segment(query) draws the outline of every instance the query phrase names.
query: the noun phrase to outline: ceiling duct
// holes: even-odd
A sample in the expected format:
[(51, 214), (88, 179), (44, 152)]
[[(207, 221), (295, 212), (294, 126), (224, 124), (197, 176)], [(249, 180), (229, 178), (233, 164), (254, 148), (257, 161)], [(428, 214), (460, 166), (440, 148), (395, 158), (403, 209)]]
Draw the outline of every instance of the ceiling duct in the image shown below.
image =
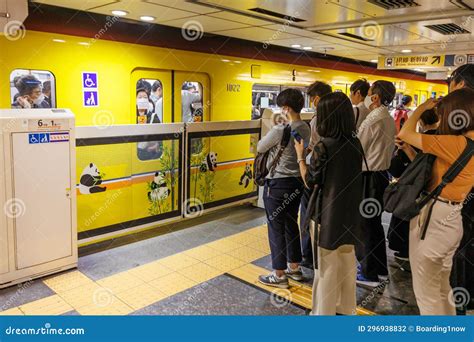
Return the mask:
[(276, 12), (261, 8), (257, 7), (255, 8), (251, 8), (247, 10), (251, 11), (269, 16), (270, 16), (281, 19), (290, 20), (294, 22), (302, 22), (306, 21), (306, 20), (289, 15)]
[(417, 3), (413, 0), (366, 0), (370, 3), (383, 8), (386, 10), (395, 10), (399, 9), (417, 7), (421, 5)]
[(369, 39), (358, 35), (347, 32), (341, 32), (337, 34), (344, 36), (354, 39), (366, 42), (367, 41), (373, 41), (373, 39)]
[[(470, 10), (474, 10), (474, 7), (473, 9), (472, 5), (467, 4), (465, 1), (461, 0), (450, 0), (450, 4), (451, 3), (459, 8), (464, 9)], [(472, 4), (472, 1), (469, 2)]]
[(447, 23), (445, 24), (424, 25), (427, 28), (437, 32), (443, 35), (449, 35), (466, 34), (471, 33), (471, 32), (460, 26), (456, 24), (452, 23)]

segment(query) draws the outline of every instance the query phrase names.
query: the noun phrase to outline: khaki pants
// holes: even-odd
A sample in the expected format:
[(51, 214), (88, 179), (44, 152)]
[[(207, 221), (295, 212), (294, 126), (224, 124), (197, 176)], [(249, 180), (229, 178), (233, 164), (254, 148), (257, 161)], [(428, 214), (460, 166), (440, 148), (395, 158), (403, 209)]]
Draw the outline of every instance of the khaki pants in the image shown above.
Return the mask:
[(413, 282), (413, 287), (416, 299), (421, 315), (456, 315), (455, 306), (449, 279), (453, 261), (453, 256), (460, 243), (463, 233), (461, 211), (459, 207), (437, 200), (433, 208), (425, 239), (421, 241), (421, 226), (426, 219), (431, 202), (424, 207), (418, 216), (412, 219), (410, 223), (409, 253)]
[[(329, 250), (318, 247), (318, 268), (315, 272), (312, 293), (312, 310), (311, 315), (336, 315), (334, 314), (354, 315), (356, 312), (356, 259), (354, 245), (344, 245), (335, 250)], [(314, 245), (314, 224), (311, 224), (310, 230), (313, 243)]]

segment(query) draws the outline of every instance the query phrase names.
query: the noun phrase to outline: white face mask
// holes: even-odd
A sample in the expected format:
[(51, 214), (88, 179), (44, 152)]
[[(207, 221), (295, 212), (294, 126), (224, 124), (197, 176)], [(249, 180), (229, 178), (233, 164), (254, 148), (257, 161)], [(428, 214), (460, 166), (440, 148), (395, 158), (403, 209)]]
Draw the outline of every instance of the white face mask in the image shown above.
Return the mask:
[(144, 98), (140, 98), (138, 99), (137, 100), (137, 108), (140, 110), (148, 110), (149, 108), (149, 103), (148, 99)]
[(364, 100), (364, 105), (368, 108), (366, 109), (370, 109), (370, 107), (373, 103), (372, 98), (372, 96), (367, 95)]
[(34, 104), (38, 106), (40, 106), (44, 100), (45, 98), (44, 94), (41, 94), (38, 98), (33, 101)]

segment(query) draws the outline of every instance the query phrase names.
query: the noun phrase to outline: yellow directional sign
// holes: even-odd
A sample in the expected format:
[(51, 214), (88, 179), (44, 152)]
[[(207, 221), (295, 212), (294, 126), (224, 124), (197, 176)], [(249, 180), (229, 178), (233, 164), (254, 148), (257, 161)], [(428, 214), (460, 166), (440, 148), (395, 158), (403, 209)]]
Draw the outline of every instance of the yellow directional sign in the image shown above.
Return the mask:
[(445, 55), (416, 55), (412, 56), (402, 55), (400, 56), (395, 56), (379, 57), (378, 62), (378, 69), (404, 69), (416, 67), (418, 68), (429, 67), (443, 67), (445, 62)]

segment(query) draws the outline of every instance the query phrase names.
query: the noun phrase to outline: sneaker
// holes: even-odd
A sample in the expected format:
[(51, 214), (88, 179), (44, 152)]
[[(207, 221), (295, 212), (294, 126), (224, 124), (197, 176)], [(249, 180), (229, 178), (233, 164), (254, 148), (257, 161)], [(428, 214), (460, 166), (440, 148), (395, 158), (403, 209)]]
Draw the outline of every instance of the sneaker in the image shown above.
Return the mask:
[(301, 281), (303, 278), (303, 276), (300, 265), (298, 268), (294, 270), (290, 268), (290, 266), (289, 265), (285, 271), (286, 276), (296, 281)]
[(263, 284), (266, 285), (281, 288), (288, 289), (289, 285), (288, 280), (286, 276), (281, 277), (281, 278), (277, 276), (275, 272), (273, 272), (268, 275), (263, 275), (259, 276), (258, 281)]
[(409, 256), (407, 254), (398, 252), (395, 252), (394, 255), (395, 259), (397, 259), (403, 261), (409, 261)]
[(357, 276), (356, 280), (357, 284), (363, 285), (371, 287), (376, 287), (380, 285), (380, 281), (378, 279), (376, 280), (370, 280), (366, 278), (360, 273), (358, 273)]

